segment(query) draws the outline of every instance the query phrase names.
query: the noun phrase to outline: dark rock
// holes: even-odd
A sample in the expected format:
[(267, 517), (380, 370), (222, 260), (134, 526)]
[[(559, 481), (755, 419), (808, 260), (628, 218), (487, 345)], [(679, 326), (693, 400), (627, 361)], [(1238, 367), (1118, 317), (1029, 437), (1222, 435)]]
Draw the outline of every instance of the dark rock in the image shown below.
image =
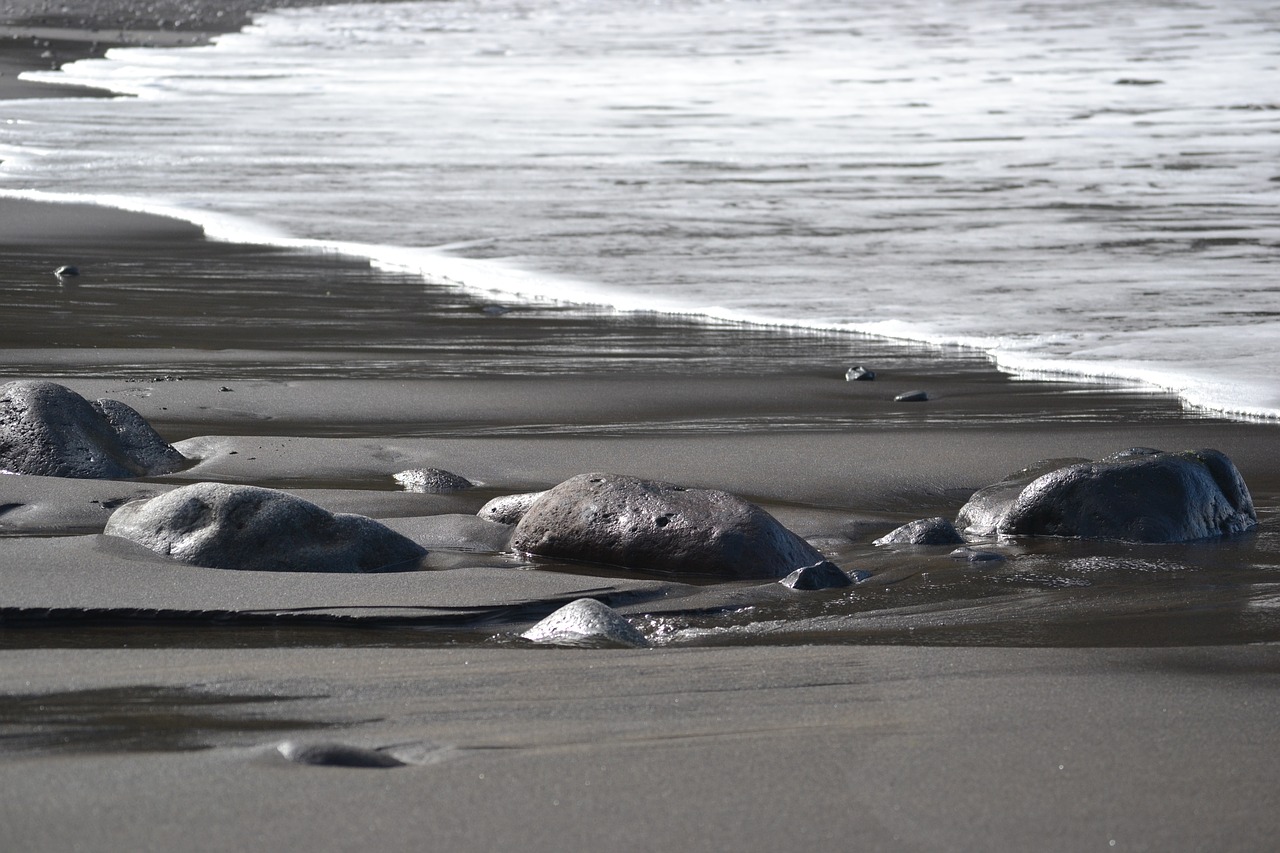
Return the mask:
[(546, 492), (533, 492), (503, 496), (492, 499), (483, 506), (476, 514), (482, 518), (499, 523), (511, 525), (517, 524), (536, 500)]
[(185, 486), (145, 501), (129, 503), (116, 510), (108, 520), (104, 533), (133, 541), (161, 554), (198, 566), (263, 571), (357, 572), (413, 568), (427, 550), (369, 517), (333, 513), (288, 493), (258, 487), (217, 483), (199, 483)]
[(946, 545), (963, 544), (964, 540), (950, 520), (939, 517), (934, 517), (912, 521), (875, 540), (872, 544), (877, 546), (888, 545)]
[(644, 647), (649, 645), (647, 639), (623, 617), (607, 605), (590, 598), (582, 598), (560, 608), (523, 633), (522, 637), (532, 642), (555, 645)]
[(706, 489), (693, 489), (626, 476), (599, 473), (579, 475), (555, 487), (534, 502), (514, 530), (512, 548), (536, 556), (599, 563), (666, 573), (684, 573), (732, 579), (779, 579), (796, 569), (822, 561), (823, 557), (809, 544), (791, 532), (762, 509), (725, 492)]
[(1036, 464), (976, 493), (959, 513), (956, 526), (973, 535), (1054, 536), (1145, 542), (1179, 542), (1224, 536), (1252, 529), (1258, 521), (1249, 491), (1234, 464), (1218, 450), (1204, 450), (1169, 453), (1136, 447), (1098, 461), (1056, 460)]
[(53, 273), (59, 278), (80, 276), (80, 272), (76, 266), (72, 265), (65, 265), (57, 268)]
[(854, 366), (847, 370), (845, 377), (847, 381), (874, 381), (876, 377), (876, 373), (862, 366)]
[(295, 763), (316, 766), (332, 766), (350, 768), (387, 768), (405, 766), (404, 762), (391, 755), (377, 750), (340, 743), (327, 743), (305, 744), (294, 741), (287, 741), (278, 745), (277, 750), (286, 759)]
[(439, 494), (471, 488), (474, 484), (465, 478), (439, 468), (423, 468), (403, 471), (394, 475), (394, 479), (408, 492)]
[(64, 386), (49, 382), (16, 381), (0, 386), (0, 470), (21, 474), (88, 479), (118, 479), (169, 473), (183, 467), (188, 461), (157, 434), (139, 413), (119, 401), (101, 400), (93, 404)]
[(777, 582), (792, 589), (804, 591), (811, 591), (847, 587), (855, 582), (849, 575), (829, 561), (824, 561), (798, 569)]
[(913, 390), (896, 395), (893, 401), (898, 402), (922, 402), (930, 399), (926, 391), (920, 390)]

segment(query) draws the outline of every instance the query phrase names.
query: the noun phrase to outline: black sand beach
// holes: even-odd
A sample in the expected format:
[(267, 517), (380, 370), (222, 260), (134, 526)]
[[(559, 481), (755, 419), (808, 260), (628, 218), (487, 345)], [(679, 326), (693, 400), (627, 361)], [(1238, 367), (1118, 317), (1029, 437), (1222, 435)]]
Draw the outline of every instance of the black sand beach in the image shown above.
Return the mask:
[[(53, 379), (88, 397), (127, 401), (197, 464), (175, 474), (129, 482), (6, 476), (0, 484), (0, 768), (6, 793), (0, 821), (8, 850), (441, 848), (788, 849), (1270, 850), (1278, 827), (1270, 725), (1277, 712), (1276, 510), (1280, 503), (1275, 427), (1185, 411), (1175, 399), (1136, 388), (1010, 378), (973, 353), (841, 335), (808, 334), (549, 304), (509, 304), (344, 258), (214, 242), (188, 223), (94, 207), (0, 199), (0, 380)], [(801, 594), (772, 584), (724, 583), (547, 560), (534, 562), (460, 539), (463, 520), (492, 497), (541, 489), (596, 469), (730, 491), (759, 504), (845, 569), (872, 573), (852, 590)], [(1176, 545), (1017, 541), (997, 569), (962, 566), (942, 552), (885, 551), (870, 541), (911, 518), (953, 514), (973, 491), (1043, 457), (1100, 457), (1133, 446), (1222, 449), (1244, 473), (1260, 515), (1258, 532), (1218, 542)], [(332, 510), (374, 516), (432, 550), (421, 571), (362, 575), (228, 571), (182, 565), (100, 533), (119, 503), (203, 480), (286, 488)], [(196, 40), (240, 26), (255, 5), (11, 4), (1, 21), (0, 97), (36, 97), (52, 89), (14, 80), (16, 69), (95, 53), (107, 43)], [(643, 626), (655, 649), (536, 648), (515, 635), (565, 602), (597, 597)], [(397, 758), (395, 767), (312, 766), (285, 760), (283, 743), (340, 743)], [(405, 493), (391, 475), (423, 465), (449, 469), (479, 484), (449, 495)], [(851, 364), (873, 365), (876, 382), (845, 382)], [(928, 403), (894, 403), (897, 392), (927, 389)], [(59, 280), (51, 271), (67, 263), (81, 275)]]

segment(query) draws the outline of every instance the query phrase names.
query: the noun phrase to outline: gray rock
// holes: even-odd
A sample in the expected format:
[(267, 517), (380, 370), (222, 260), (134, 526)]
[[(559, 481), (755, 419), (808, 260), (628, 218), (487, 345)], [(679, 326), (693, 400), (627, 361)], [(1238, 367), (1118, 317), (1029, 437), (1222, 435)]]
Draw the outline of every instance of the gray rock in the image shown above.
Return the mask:
[(777, 582), (794, 590), (809, 591), (848, 587), (855, 582), (849, 575), (829, 561), (824, 561), (798, 569)]
[(63, 265), (54, 270), (54, 274), (59, 278), (73, 277), (81, 275), (79, 269), (73, 265)]
[(264, 571), (357, 572), (413, 568), (427, 552), (420, 545), (368, 517), (346, 514), (335, 514), (289, 493), (258, 487), (217, 483), (196, 483), (141, 502), (128, 503), (113, 512), (103, 532), (133, 541), (161, 554), (202, 567)]
[(627, 476), (597, 473), (580, 475), (556, 486), (534, 502), (515, 528), (511, 544), (514, 549), (535, 556), (598, 563), (658, 572), (713, 576), (726, 579), (780, 579), (798, 568), (823, 561), (820, 553), (762, 509), (723, 491), (694, 489)]
[(1136, 447), (1095, 462), (1058, 460), (1036, 464), (980, 491), (960, 511), (956, 525), (971, 535), (1053, 536), (1145, 542), (1179, 542), (1218, 537), (1246, 531), (1257, 525), (1257, 517), (1249, 491), (1232, 461), (1216, 449), (1168, 453)]
[(118, 479), (169, 473), (183, 467), (187, 460), (159, 436), (138, 412), (118, 401), (102, 400), (92, 404), (66, 387), (51, 382), (17, 381), (0, 386), (0, 470), (21, 474), (88, 479)]
[(922, 390), (913, 390), (896, 395), (894, 399), (895, 402), (924, 402), (930, 399), (928, 393)]
[(1005, 561), (1006, 557), (1002, 554), (996, 552), (979, 550), (966, 547), (954, 550), (948, 555), (953, 559), (966, 561), (972, 563), (995, 562)]
[(546, 492), (533, 492), (497, 497), (488, 502), (476, 513), (482, 518), (502, 524), (513, 525), (517, 524), (536, 500), (543, 496)]
[(875, 372), (859, 365), (848, 369), (845, 376), (846, 381), (874, 381), (876, 377)]
[(648, 647), (648, 640), (623, 617), (607, 605), (590, 598), (582, 598), (560, 608), (523, 633), (522, 637), (533, 642), (558, 645), (587, 646), (616, 645), (631, 647)]
[(439, 494), (471, 488), (474, 484), (465, 478), (439, 468), (422, 468), (403, 471), (392, 476), (407, 492)]
[(881, 546), (886, 545), (946, 545), (963, 544), (964, 540), (950, 520), (939, 517), (915, 520), (899, 527), (884, 536), (874, 540), (873, 545)]

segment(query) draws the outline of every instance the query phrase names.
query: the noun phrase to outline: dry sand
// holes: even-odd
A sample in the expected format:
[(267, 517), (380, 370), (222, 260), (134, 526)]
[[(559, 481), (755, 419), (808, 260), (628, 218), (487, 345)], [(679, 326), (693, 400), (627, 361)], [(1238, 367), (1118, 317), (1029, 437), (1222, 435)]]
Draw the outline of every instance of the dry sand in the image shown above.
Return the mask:
[[(0, 829), (10, 850), (339, 849), (813, 849), (1270, 850), (1277, 830), (1273, 723), (1278, 709), (1275, 509), (1280, 503), (1275, 427), (1185, 413), (1174, 399), (1131, 388), (1010, 379), (974, 355), (843, 336), (806, 335), (534, 304), (487, 311), (484, 299), (343, 259), (208, 242), (188, 224), (105, 209), (0, 199), (0, 379), (53, 378), (88, 396), (128, 401), (199, 463), (173, 476), (128, 483), (4, 477), (0, 482), (0, 772), (5, 780)], [(853, 593), (801, 597), (772, 585), (715, 584), (562, 564), (533, 564), (462, 538), (485, 535), (469, 518), (491, 496), (543, 488), (585, 470), (606, 470), (727, 489), (759, 502), (846, 567), (875, 574)], [(1024, 543), (1008, 548), (1009, 568), (983, 573), (959, 569), (943, 554), (885, 553), (868, 542), (903, 520), (955, 511), (971, 491), (1041, 457), (1102, 455), (1133, 445), (1221, 448), (1239, 464), (1263, 515), (1261, 532), (1232, 542), (1172, 547)], [(113, 505), (204, 478), (288, 488), (331, 509), (373, 515), (433, 548), (424, 571), (366, 576), (254, 573), (184, 567), (99, 533)], [(22, 2), (3, 15), (10, 28), (56, 27), (69, 50), (87, 52), (110, 15), (128, 16), (125, 39), (147, 31), (181, 39), (238, 25), (252, 4), (194, 4), (175, 33), (169, 8), (108, 2), (53, 12)], [(597, 596), (627, 613), (659, 646), (645, 651), (531, 648), (514, 634), (577, 595)], [(408, 762), (392, 769), (297, 766), (275, 749), (286, 739), (380, 749)], [(422, 465), (450, 469), (480, 486), (446, 496), (400, 492), (390, 475)], [(41, 56), (5, 51), (0, 97), (36, 94), (10, 71)], [(876, 383), (845, 383), (842, 371), (855, 362), (876, 367)], [(927, 404), (893, 404), (892, 394), (920, 386), (935, 397)], [(53, 268), (76, 263), (83, 275), (59, 283)]]

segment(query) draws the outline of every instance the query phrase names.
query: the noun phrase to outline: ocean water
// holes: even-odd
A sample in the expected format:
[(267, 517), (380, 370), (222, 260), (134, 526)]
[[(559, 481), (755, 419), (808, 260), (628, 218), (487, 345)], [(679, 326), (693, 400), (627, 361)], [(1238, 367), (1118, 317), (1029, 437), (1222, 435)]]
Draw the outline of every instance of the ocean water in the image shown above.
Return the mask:
[(108, 87), (134, 98), (9, 101), (0, 112), (0, 192), (94, 199), (129, 207), (180, 213), (222, 237), (341, 249), (482, 291), (820, 329), (843, 329), (980, 348), (1009, 370), (1134, 379), (1174, 391), (1191, 405), (1247, 417), (1280, 418), (1280, 373), (1273, 366), (1280, 330), (1280, 6), (1272, 2), (917, 0), (883, 3), (816, 0), (438, 0), (431, 2), (293, 10), (264, 15), (249, 29), (200, 48), (126, 49), (29, 78)]

